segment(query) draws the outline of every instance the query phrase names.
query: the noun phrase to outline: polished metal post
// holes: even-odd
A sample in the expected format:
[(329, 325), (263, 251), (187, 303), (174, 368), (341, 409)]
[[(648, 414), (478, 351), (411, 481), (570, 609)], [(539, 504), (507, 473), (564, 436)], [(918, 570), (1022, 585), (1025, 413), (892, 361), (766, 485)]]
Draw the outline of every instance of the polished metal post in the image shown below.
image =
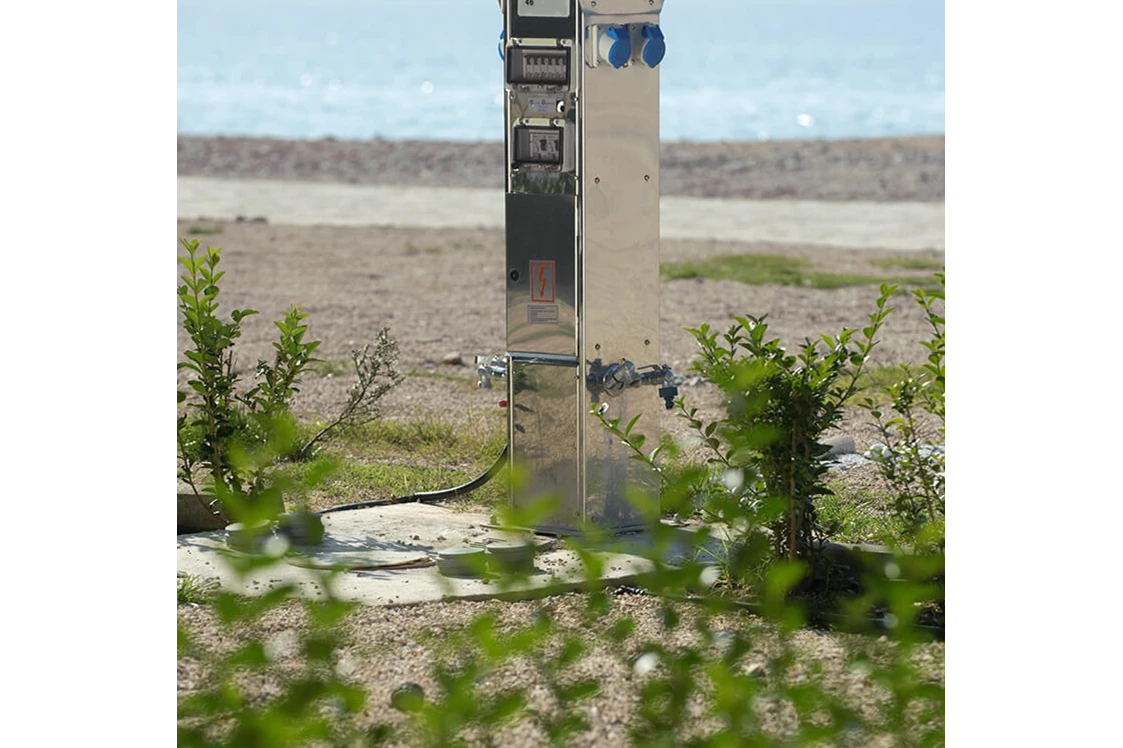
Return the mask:
[[(589, 411), (598, 407), (625, 423), (642, 413), (634, 433), (643, 433), (652, 447), (658, 443), (660, 409), (668, 407), (674, 391), (670, 369), (659, 365), (659, 68), (665, 48), (659, 17), (663, 0), (499, 0), (504, 20), (500, 49), (504, 62), (507, 184), (506, 199), (507, 370), (510, 459), (526, 478), (512, 493), (513, 504), (521, 507), (548, 495), (559, 501), (559, 509), (537, 529), (548, 532), (579, 532), (587, 521), (614, 532), (638, 527), (641, 519), (626, 494), (633, 489), (658, 494), (658, 477), (606, 431)], [(496, 360), (482, 359), (481, 382), (490, 382)]]

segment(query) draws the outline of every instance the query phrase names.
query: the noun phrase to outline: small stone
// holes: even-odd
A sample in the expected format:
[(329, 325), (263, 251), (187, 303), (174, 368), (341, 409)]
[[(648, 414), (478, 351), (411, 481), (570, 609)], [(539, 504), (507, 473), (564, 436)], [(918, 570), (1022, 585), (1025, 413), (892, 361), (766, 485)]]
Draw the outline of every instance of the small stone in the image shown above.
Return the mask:
[(760, 662), (756, 662), (747, 666), (744, 673), (750, 677), (761, 678), (767, 676), (767, 670), (764, 664)]
[(828, 455), (854, 454), (855, 450), (855, 442), (853, 438), (849, 436), (841, 435), (839, 436), (834, 436), (823, 439), (822, 443), (829, 447)]
[(714, 632), (713, 639), (714, 647), (723, 653), (727, 652), (732, 646), (736, 638), (735, 632), (727, 630), (718, 630)]
[(457, 352), (451, 352), (442, 357), (442, 364), (460, 366), (464, 364), (461, 354)]
[(865, 458), (870, 460), (887, 459), (891, 458), (892, 454), (891, 450), (886, 445), (879, 443), (874, 443), (863, 455)]
[(653, 671), (659, 664), (659, 657), (657, 653), (653, 652), (646, 652), (637, 657), (633, 664), (633, 673), (637, 676), (641, 677), (646, 675)]

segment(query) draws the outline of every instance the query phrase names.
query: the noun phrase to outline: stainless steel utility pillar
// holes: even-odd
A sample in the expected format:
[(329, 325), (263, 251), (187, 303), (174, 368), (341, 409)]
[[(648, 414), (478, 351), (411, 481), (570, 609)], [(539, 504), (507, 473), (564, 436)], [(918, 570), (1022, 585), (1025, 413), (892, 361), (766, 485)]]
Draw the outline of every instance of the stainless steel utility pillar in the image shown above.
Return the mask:
[(599, 407), (623, 425), (642, 413), (632, 433), (644, 433), (648, 452), (659, 443), (659, 410), (669, 407), (676, 392), (669, 367), (659, 364), (659, 67), (665, 48), (659, 17), (664, 0), (499, 0), (504, 22), (500, 50), (504, 62), (506, 143), (506, 274), (507, 354), (480, 361), (481, 383), (486, 386), (494, 374), (508, 379), (509, 457), (527, 481), (512, 488), (511, 502), (521, 507), (548, 495), (560, 500), (560, 509), (537, 529), (555, 533), (579, 532), (587, 521), (614, 532), (639, 527), (641, 517), (626, 495), (631, 489), (658, 496), (658, 477), (607, 431), (590, 411)]

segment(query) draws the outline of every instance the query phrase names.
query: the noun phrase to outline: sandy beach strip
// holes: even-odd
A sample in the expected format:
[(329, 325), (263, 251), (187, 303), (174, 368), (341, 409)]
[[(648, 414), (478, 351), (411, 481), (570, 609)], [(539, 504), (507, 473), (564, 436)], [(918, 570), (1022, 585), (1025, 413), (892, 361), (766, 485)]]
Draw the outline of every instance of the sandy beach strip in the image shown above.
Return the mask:
[[(248, 220), (295, 226), (343, 226), (501, 229), (505, 226), (504, 191), (499, 188), (442, 187), (336, 183), (289, 180), (180, 176), (177, 185), (177, 216), (188, 219), (233, 221)], [(662, 196), (660, 214), (662, 238), (738, 242), (770, 242), (854, 249), (939, 250), (944, 249), (944, 203), (928, 202), (775, 200)]]

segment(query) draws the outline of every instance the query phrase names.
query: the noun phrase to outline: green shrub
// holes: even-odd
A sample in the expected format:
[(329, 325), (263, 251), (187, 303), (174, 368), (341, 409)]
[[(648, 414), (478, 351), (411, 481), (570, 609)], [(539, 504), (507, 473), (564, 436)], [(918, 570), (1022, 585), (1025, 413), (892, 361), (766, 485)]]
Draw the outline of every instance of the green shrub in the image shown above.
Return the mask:
[[(239, 378), (234, 367), (234, 343), (241, 335), (241, 320), (258, 312), (248, 309), (231, 311), (229, 322), (218, 317), (220, 281), (226, 273), (218, 269), (222, 249), (209, 247), (201, 254), (198, 240), (180, 240), (187, 254), (178, 258), (186, 269), (177, 291), (183, 326), (193, 344), (177, 367), (193, 373), (187, 381), (192, 393), (177, 392), (182, 408), (177, 418), (178, 476), (200, 494), (200, 489), (217, 497), (212, 505), (228, 520), (235, 519), (236, 508), (261, 518), (284, 511), (280, 483), (274, 469), (280, 460), (308, 459), (317, 443), (344, 428), (367, 422), (379, 415), (379, 399), (403, 379), (397, 370), (398, 346), (386, 327), (379, 331), (377, 341), (351, 353), (357, 378), (340, 413), (305, 439), (289, 407), (306, 370), (318, 360), (311, 357), (321, 341), (306, 340), (308, 315), (293, 304), (282, 319), (274, 322), (279, 334), (272, 363), (260, 359), (255, 368), (255, 383), (244, 392), (239, 391)], [(205, 472), (207, 484), (196, 487), (196, 473)]]
[[(231, 322), (223, 322), (217, 315), (219, 290), (218, 283), (225, 271), (218, 271), (221, 249), (208, 248), (205, 256), (197, 257), (198, 240), (181, 241), (189, 255), (178, 260), (188, 268), (177, 291), (183, 326), (190, 336), (194, 349), (183, 352), (188, 361), (179, 363), (177, 368), (191, 370), (196, 375), (187, 381), (198, 400), (179, 414), (178, 431), (181, 462), (180, 477), (194, 487), (194, 467), (199, 464), (209, 472), (213, 487), (220, 485), (240, 488), (241, 479), (232, 468), (229, 445), (233, 437), (244, 438), (249, 427), (237, 406), (236, 375), (233, 368), (233, 344), (241, 334), (240, 325), (242, 318), (258, 312), (248, 309), (231, 311)], [(186, 393), (178, 391), (178, 401), (183, 404), (188, 399)]]
[(936, 307), (937, 300), (944, 302), (944, 274), (935, 274), (940, 289), (930, 293), (920, 288), (912, 293), (925, 315), (930, 331), (929, 339), (921, 342), (929, 352), (925, 363), (920, 368), (901, 364), (901, 377), (884, 388), (888, 405), (871, 397), (865, 398), (861, 404), (869, 413), (884, 445), (871, 455), (892, 491), (893, 508), (915, 544), (936, 548), (943, 548), (943, 519), (945, 511), (945, 320)]
[(828, 467), (821, 458), (829, 451), (819, 440), (824, 432), (839, 422), (849, 399), (856, 393), (858, 377), (877, 344), (876, 336), (891, 310), (886, 304), (897, 288), (883, 284), (868, 326), (855, 338), (855, 330), (845, 329), (837, 336), (805, 341), (798, 354), (790, 355), (777, 339), (767, 339), (766, 315), (738, 317), (726, 333), (720, 334), (705, 324), (689, 330), (700, 344), (701, 356), (691, 368), (715, 383), (726, 397), (727, 411), (724, 419), (705, 425), (680, 397), (679, 411), (714, 454), (712, 459), (733, 476), (736, 489), (728, 502), (714, 513), (732, 526), (753, 515), (754, 525), (764, 518), (771, 529), (776, 557), (811, 560), (816, 543), (815, 498), (830, 492), (824, 483)]

